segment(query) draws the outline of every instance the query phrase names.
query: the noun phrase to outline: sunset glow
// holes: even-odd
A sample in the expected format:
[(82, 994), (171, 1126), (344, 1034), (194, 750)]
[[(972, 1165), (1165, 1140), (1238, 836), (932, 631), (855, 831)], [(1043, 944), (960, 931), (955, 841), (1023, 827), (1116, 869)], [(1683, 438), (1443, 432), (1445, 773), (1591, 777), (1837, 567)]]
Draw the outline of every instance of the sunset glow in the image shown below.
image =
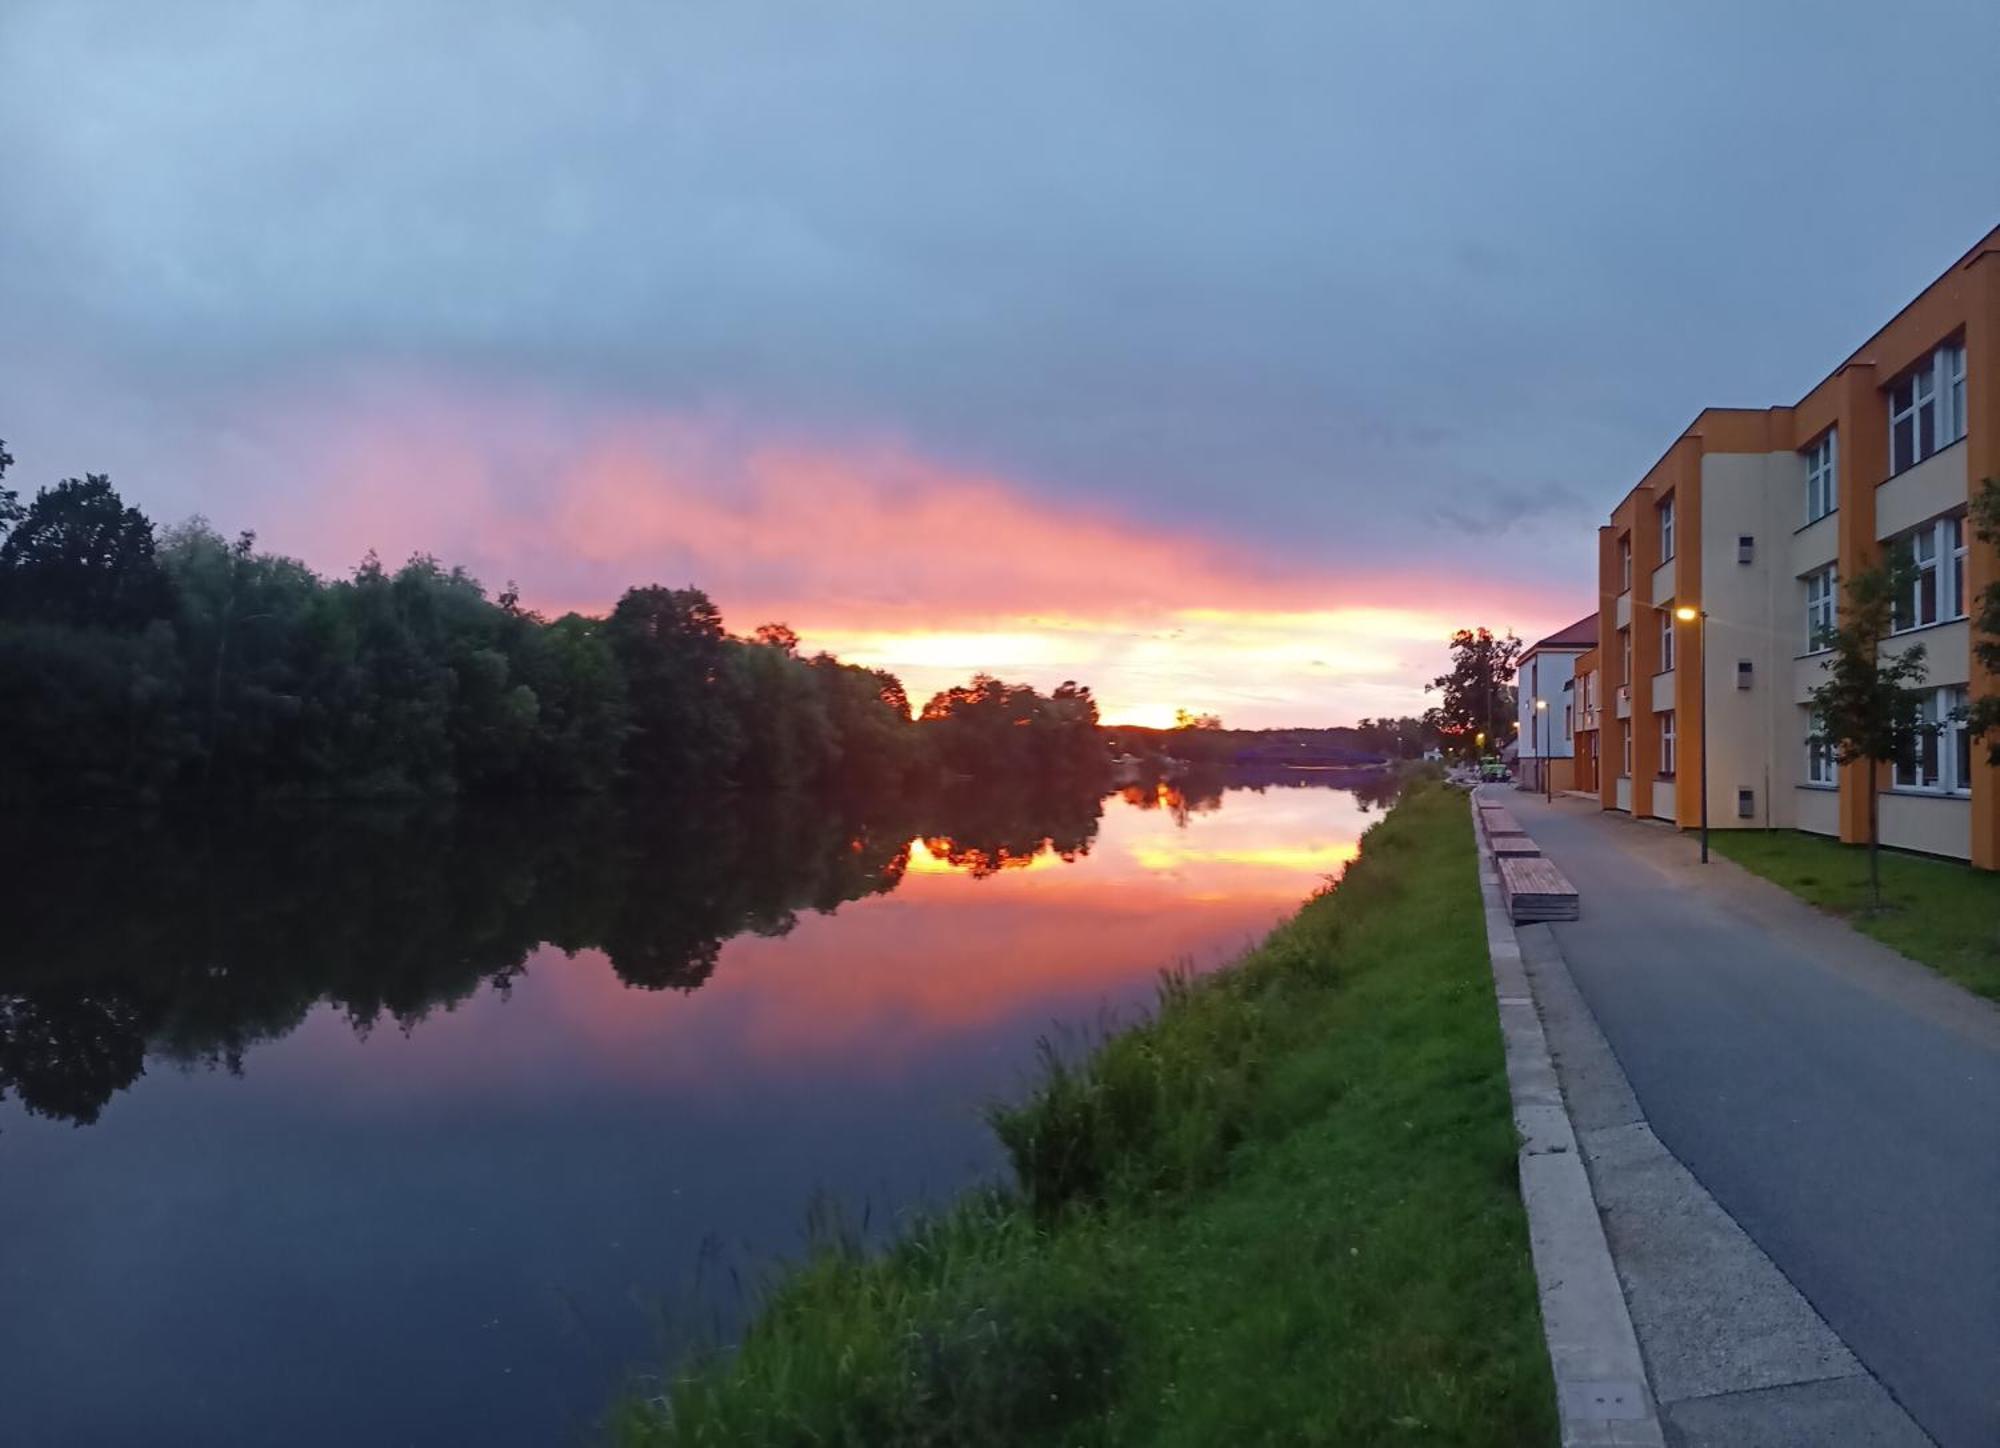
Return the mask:
[(791, 624), (807, 648), (899, 674), (914, 702), (982, 670), (1046, 687), (1070, 678), (1092, 685), (1107, 722), (1168, 726), (1178, 709), (1218, 713), (1234, 724), (1335, 723), (1422, 710), (1422, 681), (1438, 671), (1450, 631), (1474, 619), (1531, 635), (1569, 621), (1582, 607), (1571, 590), (1520, 588), (1455, 572), (1338, 571), (1316, 560), (1313, 546), (1261, 553), (1107, 507), (1053, 500), (1035, 484), (925, 457), (895, 438), (796, 438), (727, 414), (577, 413), (535, 396), (500, 401), (405, 381), (364, 389), (336, 421), (317, 402), (267, 403), (238, 435), (266, 439), (298, 481), (263, 538), (326, 571), (343, 571), (371, 548), (390, 562), (419, 551), (464, 564), (492, 587), (513, 579), (542, 611), (604, 613), (627, 586), (651, 581), (705, 588), (738, 632), (775, 618)]

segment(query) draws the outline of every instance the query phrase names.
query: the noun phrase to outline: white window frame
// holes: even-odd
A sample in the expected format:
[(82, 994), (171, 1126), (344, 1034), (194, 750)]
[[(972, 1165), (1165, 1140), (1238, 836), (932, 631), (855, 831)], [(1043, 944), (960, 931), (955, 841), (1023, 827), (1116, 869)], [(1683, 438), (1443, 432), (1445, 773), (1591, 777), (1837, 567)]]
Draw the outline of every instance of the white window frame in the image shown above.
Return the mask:
[(1952, 610), (1949, 616), (1954, 619), (1967, 617), (1967, 565), (1966, 518), (1952, 513), (1940, 523), (1940, 557), (1946, 571), (1941, 583), (1940, 606), (1948, 599)]
[(1951, 793), (1970, 796), (1973, 764), (1972, 749), (1974, 741), (1967, 717), (1970, 704), (1969, 685), (1947, 686), (1941, 690), (1943, 715), (1941, 750), (1949, 777)]
[[(1970, 741), (1965, 717), (1970, 695), (1966, 685), (1946, 685), (1921, 690), (1922, 718), (1907, 754), (1900, 752), (1892, 764), (1892, 793), (1964, 796), (1971, 792)], [(1958, 757), (1961, 748), (1968, 754), (1963, 768)]]
[(1805, 654), (1824, 652), (1829, 646), (1825, 640), (1838, 623), (1838, 585), (1836, 565), (1828, 564), (1805, 575), (1801, 580), (1805, 590)]
[(1660, 563), (1664, 564), (1676, 557), (1675, 534), (1675, 496), (1670, 493), (1656, 505), (1656, 509), (1661, 545)]
[(1632, 585), (1632, 550), (1631, 539), (1629, 533), (1618, 540), (1618, 551), (1620, 571), (1620, 592), (1628, 592)]
[(1892, 382), (1886, 391), (1890, 418), (1891, 477), (1902, 472), (1961, 440), (1966, 432), (1965, 384), (1966, 358), (1963, 342), (1948, 342), (1934, 349), (1922, 362)]
[(1671, 672), (1675, 667), (1675, 619), (1673, 604), (1669, 603), (1660, 607), (1660, 673)]
[(1816, 737), (1823, 728), (1823, 722), (1816, 712), (1809, 709), (1804, 712), (1806, 717), (1805, 752), (1805, 782), (1816, 787), (1838, 787), (1836, 752), (1831, 741)]
[(1621, 743), (1622, 765), (1621, 777), (1630, 778), (1632, 774), (1633, 762), (1633, 721), (1629, 717), (1621, 724)]
[[(1916, 570), (1908, 595), (1896, 598), (1891, 633), (1903, 633), (1965, 618), (1965, 531), (1963, 514), (1953, 513), (1940, 516), (1888, 541), (1891, 548), (1905, 549)], [(1930, 592), (1928, 613), (1923, 606), (1927, 582)]]
[(1829, 428), (1820, 438), (1805, 450), (1806, 470), (1806, 500), (1805, 521), (1808, 525), (1836, 511), (1838, 504), (1837, 481), (1837, 429)]
[(1660, 751), (1657, 774), (1661, 778), (1673, 778), (1677, 769), (1676, 729), (1676, 711), (1668, 710), (1657, 714)]

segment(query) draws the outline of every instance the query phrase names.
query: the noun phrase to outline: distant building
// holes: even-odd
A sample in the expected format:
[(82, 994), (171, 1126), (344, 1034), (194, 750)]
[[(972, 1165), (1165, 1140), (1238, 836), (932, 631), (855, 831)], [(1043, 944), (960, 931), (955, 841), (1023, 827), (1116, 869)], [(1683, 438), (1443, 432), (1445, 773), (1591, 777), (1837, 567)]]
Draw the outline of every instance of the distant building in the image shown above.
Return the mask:
[(1577, 788), (1575, 766), (1576, 709), (1573, 684), (1578, 658), (1597, 649), (1598, 619), (1594, 613), (1532, 645), (1519, 657), (1516, 686), (1519, 714), (1517, 735), (1519, 746), (1516, 781), (1522, 789), (1559, 792)]
[[(1701, 817), (1702, 739), (1707, 741), (1708, 818), (1713, 826), (1786, 826), (1860, 842), (1868, 837), (1869, 795), (1879, 789), (1882, 841), (2000, 870), (2000, 772), (1962, 722), (1966, 703), (1997, 688), (1971, 655), (1967, 604), (2000, 576), (2000, 552), (1974, 538), (1966, 514), (1974, 488), (2000, 473), (2000, 228), (1996, 228), (1792, 406), (1704, 410), (1617, 506), (1600, 532), (1599, 670), (1608, 696), (1597, 782), (1602, 807), (1694, 826)], [(1872, 781), (1866, 764), (1839, 765), (1825, 744), (1813, 744), (1808, 692), (1825, 679), (1825, 632), (1840, 615), (1843, 581), (1875, 564), (1890, 546), (1906, 548), (1917, 570), (1891, 650), (1923, 643), (1927, 652), (1925, 729)]]

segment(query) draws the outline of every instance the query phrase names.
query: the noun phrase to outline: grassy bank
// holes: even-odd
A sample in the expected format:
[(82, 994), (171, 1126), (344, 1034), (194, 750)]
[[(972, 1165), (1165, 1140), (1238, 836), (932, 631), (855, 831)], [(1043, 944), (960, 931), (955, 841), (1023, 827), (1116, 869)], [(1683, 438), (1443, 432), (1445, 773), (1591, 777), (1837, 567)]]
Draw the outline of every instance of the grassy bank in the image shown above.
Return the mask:
[(1884, 850), (1880, 861), (1884, 910), (1870, 913), (1866, 848), (1796, 831), (1722, 831), (1712, 837), (1716, 850), (1818, 907), (1845, 918), (1858, 929), (1982, 995), (2000, 1000), (2000, 875), (1977, 872), (1960, 863)]
[(1313, 899), (1234, 970), (1168, 987), (1155, 1021), (1112, 1040), (1074, 1069), (1052, 1062), (1037, 1093), (993, 1121), (1016, 1166), (1012, 1189), (970, 1200), (877, 1259), (828, 1251), (785, 1279), (740, 1347), (619, 1411), (614, 1434), (625, 1445), (758, 1444), (1467, 1444), (1554, 1443), (1553, 1395), (1539, 1325), (1465, 799), (1424, 782), (1372, 831), (1341, 886)]

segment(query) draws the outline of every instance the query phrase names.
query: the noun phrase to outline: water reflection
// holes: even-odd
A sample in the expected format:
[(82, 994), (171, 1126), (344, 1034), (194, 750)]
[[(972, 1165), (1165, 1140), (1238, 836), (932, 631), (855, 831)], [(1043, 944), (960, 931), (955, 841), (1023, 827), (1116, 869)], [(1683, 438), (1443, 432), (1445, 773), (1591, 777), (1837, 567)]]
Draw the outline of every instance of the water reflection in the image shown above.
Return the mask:
[(725, 1324), (743, 1302), (718, 1260), (743, 1271), (796, 1249), (807, 1203), (819, 1194), (883, 1224), (998, 1167), (977, 1107), (1016, 1085), (1049, 1026), (1141, 1003), (1163, 965), (1215, 965), (1246, 945), (1352, 855), (1372, 801), (1292, 776), (1249, 791), (1202, 779), (1084, 798), (985, 793), (837, 808), (778, 798), (675, 809), (357, 813), (194, 832), (107, 818), (0, 841), (10, 907), (0, 986), (0, 1389), (13, 1442), (211, 1444), (577, 1441), (634, 1366), (659, 1361), (690, 1320)]
[(897, 889), (916, 852), (978, 878), (1043, 857), (1072, 861), (1088, 853), (1102, 810), (1096, 796), (951, 793), (903, 808), (862, 811), (796, 797), (734, 798), (660, 809), (354, 811), (191, 830), (106, 816), (0, 839), (0, 874), (15, 895), (0, 983), (0, 1100), (11, 1091), (31, 1113), (87, 1124), (142, 1073), (147, 1055), (240, 1072), (249, 1047), (294, 1031), (317, 1002), (331, 1003), (359, 1034), (386, 1019), (407, 1030), (486, 986), (507, 991), (538, 946), (601, 951), (619, 983), (639, 989), (693, 991), (712, 976), (725, 943), (738, 935), (783, 937), (807, 914)]

